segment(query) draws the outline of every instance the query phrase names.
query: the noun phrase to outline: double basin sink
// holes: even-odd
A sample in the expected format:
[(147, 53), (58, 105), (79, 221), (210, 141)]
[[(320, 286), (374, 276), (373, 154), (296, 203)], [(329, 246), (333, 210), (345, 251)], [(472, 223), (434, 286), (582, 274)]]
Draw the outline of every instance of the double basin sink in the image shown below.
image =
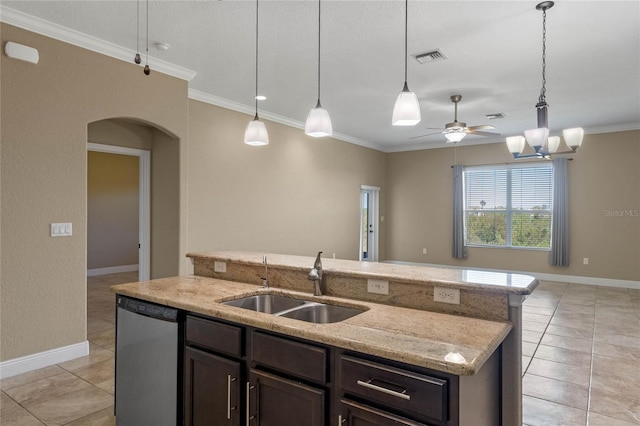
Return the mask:
[(295, 319), (313, 323), (322, 324), (339, 322), (352, 317), (363, 312), (363, 309), (328, 304), (271, 294), (261, 294), (243, 297), (224, 302), (222, 304), (283, 317)]

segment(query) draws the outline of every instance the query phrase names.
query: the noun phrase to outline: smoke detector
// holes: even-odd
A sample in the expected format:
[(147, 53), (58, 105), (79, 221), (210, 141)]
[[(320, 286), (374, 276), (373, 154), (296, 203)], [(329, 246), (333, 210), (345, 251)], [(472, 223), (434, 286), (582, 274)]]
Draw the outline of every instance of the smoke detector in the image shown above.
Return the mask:
[(440, 49), (435, 49), (428, 51), (411, 55), (417, 62), (421, 64), (425, 64), (433, 62), (439, 60), (443, 60), (447, 59)]
[(170, 45), (166, 43), (162, 42), (155, 42), (154, 45), (156, 48), (157, 49), (161, 51), (167, 51), (170, 47)]

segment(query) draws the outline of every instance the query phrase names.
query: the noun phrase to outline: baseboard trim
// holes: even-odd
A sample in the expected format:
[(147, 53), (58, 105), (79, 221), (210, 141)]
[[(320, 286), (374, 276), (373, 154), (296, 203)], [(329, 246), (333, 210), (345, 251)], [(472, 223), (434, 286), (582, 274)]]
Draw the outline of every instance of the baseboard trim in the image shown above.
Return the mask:
[(90, 269), (87, 270), (87, 276), (95, 276), (111, 274), (116, 273), (127, 272), (131, 272), (138, 271), (138, 264), (133, 264), (131, 265), (124, 265), (109, 267)]
[(473, 268), (449, 265), (431, 264), (424, 263), (387, 260), (382, 263), (400, 264), (431, 267), (455, 269), (469, 269), (492, 272), (498, 272), (524, 274), (533, 276), (539, 280), (544, 281), (553, 281), (565, 283), (571, 283), (589, 285), (635, 289), (640, 289), (640, 281), (612, 279), (593, 277), (543, 273), (538, 272), (518, 271), (473, 267)]
[(53, 349), (21, 357), (1, 362), (0, 363), (0, 379), (3, 379), (31, 371), (60, 363), (84, 356), (89, 355), (89, 342), (85, 341), (80, 343)]

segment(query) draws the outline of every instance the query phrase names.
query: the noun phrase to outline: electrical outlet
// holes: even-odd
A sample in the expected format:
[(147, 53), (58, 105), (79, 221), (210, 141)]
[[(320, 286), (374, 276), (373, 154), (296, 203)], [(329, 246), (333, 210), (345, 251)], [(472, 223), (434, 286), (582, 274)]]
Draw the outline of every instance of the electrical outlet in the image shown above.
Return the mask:
[(386, 295), (390, 294), (389, 293), (389, 282), (385, 280), (369, 279), (367, 281), (367, 292), (371, 293)]
[(460, 304), (460, 290), (451, 288), (434, 287), (434, 302), (440, 302), (452, 304)]
[(422, 249), (422, 253), (426, 255), (427, 254), (427, 250), (428, 249), (424, 248)]
[(220, 261), (215, 261), (214, 264), (214, 271), (217, 272), (226, 273), (226, 262)]
[(583, 263), (584, 265), (588, 265), (589, 263), (589, 258), (585, 258), (587, 257), (583, 258)]

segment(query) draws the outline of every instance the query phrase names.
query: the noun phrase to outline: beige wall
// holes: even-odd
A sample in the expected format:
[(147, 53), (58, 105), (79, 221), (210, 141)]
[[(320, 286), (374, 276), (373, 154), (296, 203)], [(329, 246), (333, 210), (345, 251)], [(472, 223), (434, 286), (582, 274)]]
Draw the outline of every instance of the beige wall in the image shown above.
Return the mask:
[[(181, 160), (188, 131), (187, 82), (158, 73), (145, 76), (140, 67), (28, 32), (2, 23), (0, 42), (12, 41), (38, 48), (41, 62), (35, 65), (0, 56), (1, 79), (1, 163), (2, 201), (0, 242), (2, 254), (0, 317), (2, 341), (0, 351), (0, 359), (5, 360), (85, 341), (86, 337), (86, 293), (87, 125), (92, 122), (111, 117), (131, 117), (157, 125), (180, 138)], [(50, 238), (49, 226), (50, 222), (73, 222), (73, 237)], [(186, 233), (181, 223), (179, 253), (186, 253)], [(180, 200), (180, 214), (184, 215), (187, 200)], [(187, 189), (180, 187), (181, 197)]]
[(139, 216), (139, 176), (138, 157), (91, 151), (88, 154), (87, 205), (87, 269), (93, 269), (138, 264)]
[[(243, 143), (244, 130), (251, 117), (246, 115), (192, 100), (190, 104), (190, 135), (188, 168), (189, 190), (189, 248), (194, 251), (232, 249), (306, 255), (313, 255), (321, 249), (328, 258), (335, 252), (337, 258), (358, 259), (360, 185), (381, 186), (380, 213), (385, 215), (386, 179), (386, 154), (329, 138), (317, 139), (305, 136), (304, 131), (266, 121), (271, 144), (261, 147), (251, 147)], [(381, 240), (385, 236), (383, 222)]]
[[(586, 135), (582, 146), (569, 164), (570, 194), (570, 267), (555, 267), (548, 265), (548, 252), (517, 249), (479, 248), (469, 247), (467, 260), (456, 260), (451, 257), (451, 236), (452, 172), (450, 167), (456, 160), (463, 165), (494, 164), (514, 161), (503, 144), (480, 145), (438, 149), (389, 154), (388, 177), (387, 259), (471, 267), (476, 267), (640, 281), (640, 216), (612, 216), (607, 211), (640, 211), (640, 131), (630, 131), (617, 133)], [(583, 265), (583, 257), (589, 257), (589, 265)], [(427, 248), (427, 255), (422, 255), (422, 248)]]

